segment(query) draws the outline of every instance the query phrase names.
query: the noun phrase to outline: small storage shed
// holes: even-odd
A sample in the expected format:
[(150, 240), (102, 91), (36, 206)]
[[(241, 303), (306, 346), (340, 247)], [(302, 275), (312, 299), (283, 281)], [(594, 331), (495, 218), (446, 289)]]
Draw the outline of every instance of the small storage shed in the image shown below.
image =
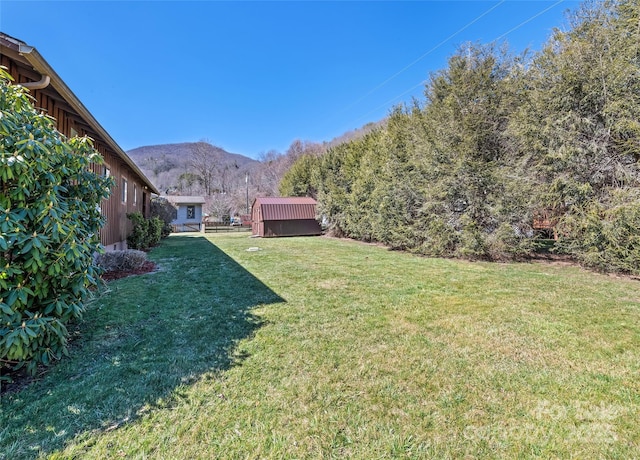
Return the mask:
[(258, 197), (253, 202), (251, 211), (252, 229), (253, 235), (265, 237), (321, 235), (321, 228), (319, 223), (316, 219), (316, 207), (317, 203), (313, 198), (307, 197)]
[(205, 202), (205, 198), (201, 196), (167, 196), (166, 198), (177, 210), (176, 217), (171, 223), (174, 232), (184, 232), (203, 231), (203, 213), (202, 209)]

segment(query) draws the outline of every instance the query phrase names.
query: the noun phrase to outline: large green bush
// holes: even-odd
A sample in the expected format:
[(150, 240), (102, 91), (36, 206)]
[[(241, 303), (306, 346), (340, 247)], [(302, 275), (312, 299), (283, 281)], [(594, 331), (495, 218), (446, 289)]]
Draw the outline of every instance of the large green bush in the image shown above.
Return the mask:
[(127, 216), (133, 223), (133, 229), (131, 233), (127, 238), (127, 244), (130, 249), (145, 250), (158, 244), (163, 236), (163, 221), (157, 216), (147, 219), (139, 212), (128, 213)]
[(0, 367), (25, 367), (33, 373), (39, 363), (47, 364), (67, 353), (67, 323), (84, 313), (84, 303), (99, 274), (93, 258), (94, 253), (101, 250), (98, 235), (104, 220), (99, 207), (102, 200), (108, 197), (112, 181), (91, 172), (90, 163), (101, 163), (102, 159), (88, 138), (67, 138), (56, 130), (53, 119), (34, 108), (26, 89), (12, 84), (10, 76), (0, 68)]
[(149, 219), (149, 228), (148, 237), (149, 247), (154, 246), (159, 243), (163, 236), (163, 221), (158, 217), (156, 216)]
[(568, 17), (572, 23), (567, 31), (556, 30), (541, 51), (530, 56), (514, 56), (500, 45), (465, 44), (449, 59), (447, 67), (432, 74), (425, 87), (425, 99), (395, 108), (380, 127), (367, 135), (330, 148), (321, 157), (301, 157), (282, 178), (281, 193), (311, 194), (318, 198), (318, 211), (332, 234), (385, 244), (390, 247), (431, 256), (458, 257), (470, 259), (515, 260), (531, 256), (540, 246), (533, 217), (542, 213), (560, 225), (552, 230), (561, 237), (554, 250), (567, 252), (585, 265), (607, 271), (640, 274), (640, 97), (640, 27), (640, 3), (636, 0), (616, 0), (586, 3)]
[(592, 202), (583, 207), (574, 209), (572, 213), (565, 215), (561, 221), (559, 227), (560, 238), (557, 244), (559, 249), (572, 255), (584, 265), (604, 272), (613, 271), (634, 274), (640, 274), (640, 209), (640, 188), (629, 188), (627, 189), (613, 190), (605, 203)]
[(127, 217), (133, 224), (132, 232), (127, 236), (127, 244), (130, 249), (143, 250), (148, 248), (149, 221), (145, 219), (143, 215), (139, 212), (127, 213)]

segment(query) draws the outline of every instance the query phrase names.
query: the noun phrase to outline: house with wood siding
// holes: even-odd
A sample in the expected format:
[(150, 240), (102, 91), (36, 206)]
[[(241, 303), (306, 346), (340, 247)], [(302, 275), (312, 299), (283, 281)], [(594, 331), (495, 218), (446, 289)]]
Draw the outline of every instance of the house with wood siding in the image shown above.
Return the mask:
[(102, 203), (101, 210), (106, 218), (106, 225), (101, 229), (100, 237), (102, 245), (108, 250), (125, 249), (127, 237), (132, 229), (132, 224), (125, 215), (137, 211), (149, 218), (151, 194), (159, 195), (158, 190), (98, 122), (34, 47), (28, 45), (20, 40), (0, 32), (0, 65), (5, 67), (14, 80), (14, 84), (19, 84), (29, 89), (30, 93), (35, 99), (34, 105), (55, 119), (57, 129), (67, 137), (80, 136), (87, 136), (93, 139), (95, 149), (101, 154), (105, 161), (104, 165), (92, 165), (93, 170), (100, 174), (112, 176), (116, 183), (109, 198)]

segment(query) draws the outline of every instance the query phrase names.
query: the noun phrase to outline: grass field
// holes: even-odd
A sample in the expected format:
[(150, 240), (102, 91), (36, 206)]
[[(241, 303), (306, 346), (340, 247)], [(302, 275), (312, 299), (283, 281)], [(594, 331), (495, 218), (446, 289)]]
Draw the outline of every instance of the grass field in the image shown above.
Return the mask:
[(423, 258), (354, 242), (323, 238), (249, 239), (246, 234), (217, 234), (202, 236), (172, 236), (149, 255), (161, 268), (159, 272), (112, 282), (91, 305), (79, 328), (70, 359), (63, 360), (24, 390), (3, 395), (0, 422), (0, 458), (157, 458), (161, 459), (280, 458), (640, 458), (640, 281), (591, 273), (576, 267), (541, 264), (494, 264)]

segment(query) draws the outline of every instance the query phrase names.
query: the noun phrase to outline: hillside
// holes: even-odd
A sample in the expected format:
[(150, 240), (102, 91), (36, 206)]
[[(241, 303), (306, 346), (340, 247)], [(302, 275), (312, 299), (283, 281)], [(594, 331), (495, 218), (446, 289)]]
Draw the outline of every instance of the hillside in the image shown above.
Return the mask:
[(240, 154), (227, 152), (223, 149), (205, 142), (194, 142), (190, 143), (184, 143), (143, 146), (128, 151), (127, 153), (161, 192), (186, 194), (201, 193), (199, 184), (194, 178), (198, 173), (193, 166), (193, 158), (201, 148), (200, 153), (206, 155), (214, 163), (214, 188), (221, 190), (234, 189), (240, 182), (244, 184), (246, 173), (251, 174), (259, 164), (259, 162)]
[(283, 176), (297, 159), (303, 155), (321, 156), (330, 149), (346, 142), (361, 138), (373, 130), (386, 125), (386, 119), (345, 133), (331, 140), (320, 143), (295, 139), (286, 152), (269, 151), (262, 154), (258, 161), (240, 154), (231, 153), (206, 141), (196, 142), (142, 146), (126, 152), (162, 194), (181, 195), (203, 195), (206, 199), (205, 212), (223, 219), (227, 216), (247, 213), (253, 198), (257, 196), (272, 196), (280, 194), (279, 185)]

